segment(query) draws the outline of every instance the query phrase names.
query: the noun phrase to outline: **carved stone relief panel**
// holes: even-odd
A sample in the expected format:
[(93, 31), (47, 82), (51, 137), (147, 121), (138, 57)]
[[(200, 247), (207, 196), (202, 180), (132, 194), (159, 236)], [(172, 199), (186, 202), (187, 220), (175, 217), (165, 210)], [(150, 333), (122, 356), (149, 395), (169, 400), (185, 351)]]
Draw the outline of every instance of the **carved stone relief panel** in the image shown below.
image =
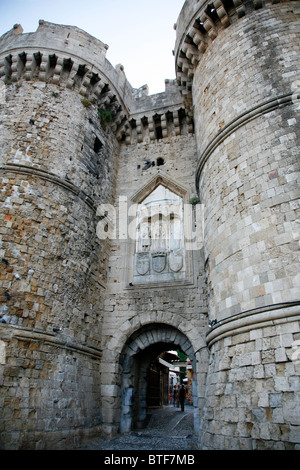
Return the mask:
[(135, 284), (142, 283), (181, 280), (185, 280), (185, 260), (184, 237), (183, 220), (184, 222), (184, 206), (182, 197), (176, 194), (161, 184), (138, 205), (136, 228), (136, 247), (135, 256), (134, 279)]

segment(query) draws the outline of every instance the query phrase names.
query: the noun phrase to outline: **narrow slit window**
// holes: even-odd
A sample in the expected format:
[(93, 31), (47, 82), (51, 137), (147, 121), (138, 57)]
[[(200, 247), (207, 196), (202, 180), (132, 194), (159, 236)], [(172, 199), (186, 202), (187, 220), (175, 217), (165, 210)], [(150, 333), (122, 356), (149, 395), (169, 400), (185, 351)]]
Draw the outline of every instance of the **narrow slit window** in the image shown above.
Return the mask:
[(12, 55), (10, 55), (5, 58), (5, 74), (7, 79), (10, 79), (12, 74)]
[(101, 150), (103, 146), (102, 142), (98, 138), (97, 136), (95, 139), (94, 146), (94, 150), (98, 155)]
[(163, 138), (162, 129), (162, 127), (161, 126), (157, 126), (155, 130), (156, 130), (156, 139), (159, 140)]

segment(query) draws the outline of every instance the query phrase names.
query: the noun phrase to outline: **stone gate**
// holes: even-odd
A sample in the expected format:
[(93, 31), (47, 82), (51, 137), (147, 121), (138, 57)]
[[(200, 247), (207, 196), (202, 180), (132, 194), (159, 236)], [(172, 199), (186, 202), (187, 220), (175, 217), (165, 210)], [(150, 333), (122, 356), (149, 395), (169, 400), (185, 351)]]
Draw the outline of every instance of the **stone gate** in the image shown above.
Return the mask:
[(186, 0), (177, 21), (174, 54), (176, 79), (166, 79), (165, 92), (150, 96), (146, 85), (136, 90), (128, 83), (123, 65), (112, 66), (106, 58), (107, 45), (76, 27), (57, 25), (41, 20), (37, 32), (25, 34), (18, 24), (0, 38), (0, 410), (0, 447), (4, 449), (57, 449), (78, 448), (82, 440), (96, 436), (111, 437), (145, 421), (145, 371), (152, 357), (175, 346), (190, 356), (194, 371), (194, 419), (200, 449), (300, 449), (299, 381), (300, 299), (299, 244), (299, 191), (300, 1), (242, 0)]

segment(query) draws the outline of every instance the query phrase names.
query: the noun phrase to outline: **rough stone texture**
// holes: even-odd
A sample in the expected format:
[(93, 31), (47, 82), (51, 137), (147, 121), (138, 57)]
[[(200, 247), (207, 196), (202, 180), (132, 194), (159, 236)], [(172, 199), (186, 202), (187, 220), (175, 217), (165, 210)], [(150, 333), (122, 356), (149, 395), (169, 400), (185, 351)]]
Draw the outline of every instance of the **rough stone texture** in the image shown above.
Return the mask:
[[(299, 449), (299, 347), (300, 341), (299, 278), (299, 2), (215, 1), (210, 3), (187, 0), (178, 19), (175, 49), (176, 80), (166, 80), (166, 91), (149, 97), (147, 86), (134, 90), (127, 81), (122, 64), (114, 67), (105, 59), (107, 45), (75, 27), (61, 26), (41, 21), (36, 33), (23, 34), (19, 24), (0, 39), (0, 361), (0, 446), (4, 449), (52, 449), (81, 448), (81, 442), (93, 437), (111, 437), (143, 424), (146, 414), (146, 371), (152, 360), (160, 353), (177, 347), (190, 356), (193, 366), (194, 425), (201, 449)], [(168, 259), (179, 246), (170, 242), (167, 248), (145, 236), (140, 244), (121, 230), (136, 232), (135, 205), (152, 200), (161, 186), (175, 196), (192, 218), (192, 228), (199, 237), (195, 246), (185, 239), (183, 250), (184, 262), (175, 275), (162, 269), (161, 274), (137, 275), (137, 255), (144, 254)], [(199, 195), (201, 204), (190, 204)]]
[[(298, 252), (299, 230), (297, 207), (299, 200), (299, 129), (297, 125), (298, 106), (292, 104), (281, 109), (275, 109), (262, 116), (258, 115), (242, 127), (227, 132), (223, 141), (211, 155), (201, 176), (200, 191), (205, 208), (207, 234), (206, 245), (212, 292), (220, 300), (210, 309), (212, 317), (223, 318), (236, 313), (265, 305), (279, 303), (298, 298), (299, 292)], [(200, 153), (204, 151), (215, 129), (219, 130), (242, 114), (270, 100), (292, 92), (292, 83), (297, 77), (297, 59), (299, 65), (299, 42), (294, 46), (288, 33), (296, 34), (296, 27), (289, 28), (290, 23), (297, 18), (291, 7), (278, 5), (253, 13), (221, 33), (207, 50), (195, 74), (194, 102), (201, 111), (197, 116), (196, 123), (197, 138), (201, 144)], [(233, 51), (228, 40), (228, 36), (240, 46)], [(210, 177), (213, 173), (217, 178), (218, 182)], [(222, 62), (218, 60), (222, 50)]]
[[(299, 2), (277, 5), (240, 2), (235, 10), (223, 8), (224, 2), (214, 2), (215, 12), (196, 2), (187, 2), (177, 26), (177, 67), (181, 82), (194, 106), (195, 129), (199, 159), (196, 174), (196, 181), (205, 216), (204, 255), (208, 284), (209, 317), (217, 323), (207, 337), (210, 353), (205, 402), (202, 418), (201, 448), (210, 449), (294, 449), (299, 445), (299, 363), (291, 360), (291, 351), (299, 337), (299, 182), (299, 102), (292, 97), (299, 84)], [(197, 41), (184, 47), (183, 39), (187, 33)], [(188, 47), (189, 65), (179, 53)], [(218, 14), (222, 25), (215, 19)], [(293, 417), (290, 411), (291, 405), (294, 409)], [(189, 90), (189, 79), (193, 84)]]
[[(104, 200), (112, 200), (115, 175), (116, 139), (108, 131), (104, 133), (95, 107), (84, 106), (83, 96), (67, 87), (63, 73), (58, 84), (53, 78), (42, 80), (36, 77), (15, 76), (12, 67), (12, 75), (6, 77), (5, 102), (1, 107), (1, 216), (0, 239), (1, 277), (1, 320), (7, 323), (1, 323), (6, 360), (1, 365), (1, 408), (4, 414), (1, 424), (1, 445), (7, 448), (63, 448), (73, 446), (79, 438), (83, 428), (87, 432), (98, 430), (101, 422), (99, 364), (101, 357), (101, 320), (103, 313), (103, 295), (106, 285), (106, 265), (109, 247), (105, 241), (101, 242), (96, 235), (97, 218), (96, 213), (97, 205)], [(101, 148), (95, 150), (95, 138), (101, 139)]]
[[(163, 325), (170, 325), (186, 335), (192, 344), (194, 353), (204, 346), (207, 321), (206, 288), (202, 256), (202, 251), (186, 253), (190, 258), (190, 275), (180, 283), (171, 281), (129, 286), (133, 278), (134, 253), (135, 241), (117, 240), (111, 247), (112, 252), (110, 257), (106, 309), (107, 313), (103, 323), (103, 338), (104, 352), (102, 366), (104, 384), (109, 377), (108, 372), (115, 375), (121, 388), (123, 377), (119, 383), (121, 370), (119, 364), (122, 348), (133, 334), (142, 336), (145, 328), (156, 323), (158, 331)], [(193, 168), (195, 164), (196, 153), (194, 137), (186, 132), (186, 135), (171, 137), (151, 143), (144, 142), (137, 146), (121, 146), (118, 185), (117, 193), (126, 198), (129, 209), (137, 193), (144, 195), (143, 188), (149, 184), (155, 186), (157, 177), (165, 183), (170, 182), (179, 184), (186, 190), (185, 203), (194, 195), (193, 185), (194, 181)], [(110, 416), (109, 420), (113, 425), (118, 427), (120, 412), (121, 389), (117, 391), (117, 395), (114, 399), (110, 389), (105, 393), (105, 408), (111, 407), (115, 410)], [(156, 162), (158, 158), (164, 158), (164, 165), (143, 170), (145, 161), (150, 160)], [(140, 350), (146, 355), (147, 347), (160, 341), (152, 335), (150, 341), (141, 340)], [(202, 387), (199, 386), (198, 396), (203, 398), (205, 369), (199, 369), (199, 385), (202, 381)], [(167, 339), (165, 347), (174, 348), (173, 340)], [(177, 346), (185, 348), (182, 338)]]
[(253, 330), (220, 340), (212, 347), (211, 352), (207, 386), (207, 394), (204, 415), (203, 444), (202, 448), (209, 448), (216, 447), (226, 449), (243, 449), (248, 450), (275, 449), (279, 450), (294, 449), (299, 442), (299, 371), (300, 361), (291, 361), (292, 345), (299, 337), (299, 321), (290, 322), (282, 321), (272, 321), (272, 325)]

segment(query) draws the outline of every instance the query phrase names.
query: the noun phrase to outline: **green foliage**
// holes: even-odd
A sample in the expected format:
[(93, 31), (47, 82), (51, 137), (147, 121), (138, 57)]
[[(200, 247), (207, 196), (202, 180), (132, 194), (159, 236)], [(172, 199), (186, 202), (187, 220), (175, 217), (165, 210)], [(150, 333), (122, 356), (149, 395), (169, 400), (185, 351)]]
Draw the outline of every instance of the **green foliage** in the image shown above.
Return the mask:
[(4, 79), (4, 83), (7, 85), (11, 85), (12, 83), (12, 81), (11, 76), (6, 76)]
[[(187, 360), (188, 356), (183, 353), (179, 350), (177, 350), (177, 355), (178, 355), (181, 362), (185, 362)], [(180, 367), (181, 375), (181, 382), (183, 378), (186, 378), (186, 368), (184, 367)]]
[(92, 103), (88, 100), (86, 99), (82, 99), (81, 101), (84, 107), (88, 108), (90, 107)]
[(195, 196), (196, 197), (191, 198), (189, 201), (190, 204), (194, 206), (200, 203), (200, 201), (199, 197)]
[(176, 352), (179, 357), (179, 360), (183, 362), (186, 361), (188, 356), (179, 350), (176, 351)]
[(106, 110), (101, 108), (98, 108), (98, 115), (103, 129), (105, 129), (112, 121), (112, 113), (110, 110)]

